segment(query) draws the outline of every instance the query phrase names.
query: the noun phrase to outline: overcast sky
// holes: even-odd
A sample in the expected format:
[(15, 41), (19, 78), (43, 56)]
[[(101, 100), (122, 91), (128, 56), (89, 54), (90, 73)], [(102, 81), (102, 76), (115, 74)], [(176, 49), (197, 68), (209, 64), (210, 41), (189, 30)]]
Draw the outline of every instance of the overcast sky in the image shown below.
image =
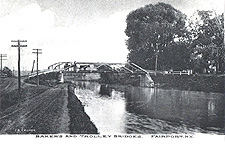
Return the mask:
[(147, 4), (154, 4), (158, 2), (166, 2), (188, 15), (192, 15), (195, 10), (216, 10), (216, 12), (220, 14), (224, 11), (224, 0), (144, 0), (0, 0), (0, 54), (7, 54), (7, 61), (3, 61), (3, 66), (7, 66), (12, 69), (17, 69), (17, 48), (11, 48), (12, 40), (20, 39), (29, 41), (25, 44), (29, 46), (21, 49), (21, 69), (31, 70), (33, 61), (36, 59), (36, 55), (32, 54), (32, 49), (38, 48), (43, 50), (42, 54), (39, 59), (40, 68), (44, 70), (47, 66), (60, 61), (74, 61), (97, 62), (125, 62), (127, 57), (128, 52), (125, 44), (126, 36), (124, 32), (126, 25), (126, 17), (131, 11), (144, 6)]

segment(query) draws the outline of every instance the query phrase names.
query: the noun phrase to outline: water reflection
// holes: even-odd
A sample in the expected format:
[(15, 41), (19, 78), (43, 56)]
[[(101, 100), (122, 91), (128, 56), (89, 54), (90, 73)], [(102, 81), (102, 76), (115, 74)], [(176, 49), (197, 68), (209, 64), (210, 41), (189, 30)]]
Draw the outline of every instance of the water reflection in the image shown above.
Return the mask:
[(125, 94), (127, 101), (127, 110), (134, 113), (147, 115), (149, 118), (156, 119), (165, 120), (171, 122), (181, 123), (188, 124), (192, 126), (197, 126), (204, 129), (214, 129), (216, 128), (222, 130), (224, 126), (224, 99), (223, 94), (221, 94), (197, 92), (173, 90), (167, 90), (146, 88), (134, 87), (126, 87)]
[(101, 85), (97, 83), (90, 83), (86, 82), (85, 87), (87, 89), (83, 89), (85, 88), (78, 85), (82, 85), (77, 82), (78, 87), (76, 89), (76, 94), (85, 106), (85, 112), (89, 115), (91, 119), (98, 129), (99, 133), (126, 133), (125, 130), (126, 118), (125, 99), (121, 97), (122, 93), (114, 90), (110, 88), (106, 85)]
[(144, 134), (167, 133), (167, 134), (174, 133), (193, 133), (197, 132), (206, 133), (212, 133), (223, 134), (224, 120), (224, 99), (223, 94), (213, 93), (208, 93), (188, 91), (170, 90), (165, 90), (159, 89), (128, 86), (102, 85), (90, 82), (76, 82), (77, 86), (76, 90), (76, 94), (85, 106), (85, 110), (101, 133), (135, 133)]
[(100, 90), (99, 93), (101, 96), (112, 96), (112, 89), (107, 85), (109, 84), (104, 84), (100, 86)]

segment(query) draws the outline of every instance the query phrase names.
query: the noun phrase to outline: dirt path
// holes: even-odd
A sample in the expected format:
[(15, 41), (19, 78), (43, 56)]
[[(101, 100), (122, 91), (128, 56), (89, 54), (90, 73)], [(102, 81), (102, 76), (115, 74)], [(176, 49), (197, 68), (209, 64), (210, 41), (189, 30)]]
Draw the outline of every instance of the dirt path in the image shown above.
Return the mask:
[(58, 85), (57, 87), (51, 88), (43, 86), (37, 87), (32, 85), (28, 85), (23, 83), (23, 91), (21, 95), (16, 94), (16, 88), (17, 82), (13, 79), (5, 79), (1, 80), (0, 87), (0, 96), (1, 101), (0, 118), (1, 123), (0, 124), (0, 133), (3, 134), (7, 133), (12, 134), (18, 133), (23, 134), (36, 134), (34, 133), (43, 134), (65, 133), (69, 133), (69, 127), (68, 129), (69, 121), (68, 109), (67, 107), (68, 101), (67, 96), (68, 98), (67, 90), (65, 85)]

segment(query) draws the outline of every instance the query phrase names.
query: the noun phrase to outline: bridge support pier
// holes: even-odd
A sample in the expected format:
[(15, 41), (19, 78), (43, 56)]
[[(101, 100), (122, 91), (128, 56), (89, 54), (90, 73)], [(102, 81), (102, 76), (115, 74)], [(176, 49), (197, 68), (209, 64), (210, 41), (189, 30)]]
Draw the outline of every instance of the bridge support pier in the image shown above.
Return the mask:
[(60, 74), (60, 83), (64, 83), (64, 73), (62, 71)]

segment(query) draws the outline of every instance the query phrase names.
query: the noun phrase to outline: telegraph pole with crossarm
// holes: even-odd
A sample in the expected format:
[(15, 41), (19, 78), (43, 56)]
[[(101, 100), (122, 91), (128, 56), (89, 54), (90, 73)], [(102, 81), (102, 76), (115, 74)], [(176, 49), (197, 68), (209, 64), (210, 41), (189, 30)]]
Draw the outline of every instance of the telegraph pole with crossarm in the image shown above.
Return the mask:
[(8, 59), (4, 59), (8, 56), (5, 54), (0, 54), (1, 67), (0, 71), (1, 70), (2, 71), (3, 70), (2, 67), (3, 67), (2, 64), (3, 60), (7, 60)]
[(38, 54), (42, 54), (41, 50), (42, 52), (42, 49), (32, 49), (35, 51), (31, 53), (37, 54), (37, 61), (36, 59), (37, 67), (37, 77), (36, 75), (37, 79), (37, 86), (39, 86), (39, 81), (38, 68)]
[(27, 42), (27, 40), (11, 40), (11, 42), (17, 42), (17, 45), (11, 45), (11, 47), (18, 47), (18, 92), (21, 93), (21, 83), (20, 68), (20, 48), (23, 47), (27, 47), (27, 45), (21, 45), (21, 42)]

